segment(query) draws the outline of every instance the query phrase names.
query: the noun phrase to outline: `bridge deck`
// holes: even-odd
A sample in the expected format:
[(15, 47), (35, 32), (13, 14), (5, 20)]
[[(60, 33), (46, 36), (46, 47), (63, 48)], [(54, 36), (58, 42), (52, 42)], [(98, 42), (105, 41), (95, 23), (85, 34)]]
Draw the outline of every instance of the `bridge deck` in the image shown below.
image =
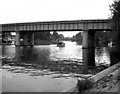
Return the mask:
[(37, 22), (23, 23), (19, 23), (3, 24), (1, 25), (2, 29), (2, 31), (67, 31), (76, 30), (74, 31), (78, 30), (77, 31), (93, 29), (96, 30), (94, 29), (101, 30), (111, 30), (111, 20), (109, 19), (103, 19), (99, 20), (81, 20), (65, 21), (57, 21), (41, 22)]

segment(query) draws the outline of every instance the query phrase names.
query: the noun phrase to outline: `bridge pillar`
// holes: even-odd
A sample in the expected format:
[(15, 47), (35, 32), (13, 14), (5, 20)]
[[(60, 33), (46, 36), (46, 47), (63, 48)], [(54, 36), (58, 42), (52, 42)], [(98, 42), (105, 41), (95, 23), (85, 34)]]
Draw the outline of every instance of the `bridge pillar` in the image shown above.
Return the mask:
[(15, 36), (16, 40), (15, 45), (18, 46), (20, 46), (20, 31), (16, 31), (16, 38)]
[(94, 48), (95, 46), (94, 39), (95, 35), (95, 31), (93, 30), (86, 30), (84, 31), (83, 32), (83, 36), (82, 47), (85, 48)]
[(28, 39), (27, 32), (25, 32), (24, 35), (24, 39), (23, 40), (24, 46), (28, 46)]
[(91, 48), (87, 49), (83, 49), (83, 65), (84, 69), (86, 69), (90, 66), (95, 66), (95, 49)]
[(83, 43), (82, 41), (83, 48), (82, 46), (83, 50), (83, 63), (85, 67), (90, 66), (95, 66), (95, 42), (94, 44), (95, 31), (93, 30), (86, 30), (84, 31), (83, 32)]
[(34, 32), (33, 32), (31, 33), (30, 34), (29, 40), (30, 42), (30, 46), (34, 46)]
[(91, 48), (95, 48), (95, 32), (97, 31), (93, 30), (89, 30), (88, 35), (88, 47)]
[(15, 49), (15, 59), (16, 57), (15, 61), (19, 63), (21, 62), (21, 56), (20, 47), (18, 45)]
[(88, 32), (89, 31), (85, 30), (83, 32), (83, 39), (82, 44), (82, 48), (88, 48)]

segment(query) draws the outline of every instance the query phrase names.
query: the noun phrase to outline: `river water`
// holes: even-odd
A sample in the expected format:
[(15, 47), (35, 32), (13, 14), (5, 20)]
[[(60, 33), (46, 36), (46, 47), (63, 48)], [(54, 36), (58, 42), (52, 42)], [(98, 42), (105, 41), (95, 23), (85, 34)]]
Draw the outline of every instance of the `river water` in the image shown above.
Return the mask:
[[(3, 63), (3, 73), (4, 71), (3, 80), (3, 91), (8, 92), (19, 92), (23, 91), (29, 92), (33, 91), (34, 92), (51, 92), (55, 91), (60, 92), (71, 88), (75, 86), (77, 82), (76, 75), (79, 76), (76, 74), (82, 74), (82, 71), (80, 70), (83, 60), (83, 51), (82, 46), (77, 44), (76, 42), (64, 41), (66, 45), (64, 46), (66, 47), (58, 47), (55, 45), (40, 45), (32, 47), (16, 47), (13, 45), (6, 46), (2, 46), (0, 49), (2, 49), (2, 58), (7, 58), (11, 60), (11, 59), (13, 60), (9, 63)], [(110, 63), (110, 54), (108, 48), (104, 47), (102, 48), (96, 48), (95, 51), (95, 61), (96, 65), (102, 64), (109, 65)], [(12, 83), (13, 88), (8, 86), (8, 84), (11, 85)], [(17, 82), (19, 83), (21, 87), (17, 86), (19, 85), (15, 83)], [(29, 78), (32, 76), (34, 78)], [(23, 89), (21, 90), (20, 88), (22, 87)], [(11, 84), (10, 81), (13, 81)], [(32, 88), (30, 85), (32, 84)], [(16, 90), (14, 89), (15, 87), (16, 89)], [(27, 90), (26, 88), (27, 86)], [(40, 88), (41, 86), (41, 90)]]
[[(79, 45), (75, 42), (68, 41), (64, 41), (66, 45), (65, 47), (58, 47), (55, 45), (42, 45), (31, 47), (15, 47), (14, 45), (8, 46), (3, 46), (2, 49), (2, 57), (13, 58), (19, 56), (20, 56), (21, 62), (28, 62), (37, 63), (53, 61), (66, 61), (71, 62), (69, 61), (83, 62), (82, 47), (82, 45)], [(107, 47), (102, 47), (104, 48), (96, 48), (95, 51), (95, 59), (96, 63), (103, 63), (110, 64), (110, 56), (109, 51)]]

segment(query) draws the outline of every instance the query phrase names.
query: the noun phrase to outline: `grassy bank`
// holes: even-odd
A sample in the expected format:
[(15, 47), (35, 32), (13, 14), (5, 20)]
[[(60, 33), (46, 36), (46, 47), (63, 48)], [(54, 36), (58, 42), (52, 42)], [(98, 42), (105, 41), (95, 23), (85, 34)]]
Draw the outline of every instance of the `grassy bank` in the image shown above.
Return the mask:
[(111, 92), (109, 93), (114, 92), (112, 93), (117, 92), (118, 94), (119, 90), (119, 86), (118, 86), (120, 83), (120, 72), (119, 74), (120, 66), (120, 62), (116, 64), (96, 74), (91, 77), (83, 79), (79, 79), (78, 82), (77, 86), (72, 89), (66, 92), (74, 92), (74, 94), (77, 94), (77, 92), (81, 92), (81, 94), (85, 94), (88, 93), (86, 94), (93, 93), (102, 93)]

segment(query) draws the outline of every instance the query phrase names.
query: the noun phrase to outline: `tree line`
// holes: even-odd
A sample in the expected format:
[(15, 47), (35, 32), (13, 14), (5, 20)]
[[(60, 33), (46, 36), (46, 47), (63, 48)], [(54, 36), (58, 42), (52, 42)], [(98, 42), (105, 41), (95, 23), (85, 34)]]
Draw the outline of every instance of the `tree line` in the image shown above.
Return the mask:
[(112, 5), (110, 5), (111, 14), (111, 18), (113, 23), (112, 26), (112, 31), (113, 29), (111, 36), (112, 34), (111, 38), (113, 42), (114, 41), (119, 47), (120, 45), (120, 0), (115, 0)]

